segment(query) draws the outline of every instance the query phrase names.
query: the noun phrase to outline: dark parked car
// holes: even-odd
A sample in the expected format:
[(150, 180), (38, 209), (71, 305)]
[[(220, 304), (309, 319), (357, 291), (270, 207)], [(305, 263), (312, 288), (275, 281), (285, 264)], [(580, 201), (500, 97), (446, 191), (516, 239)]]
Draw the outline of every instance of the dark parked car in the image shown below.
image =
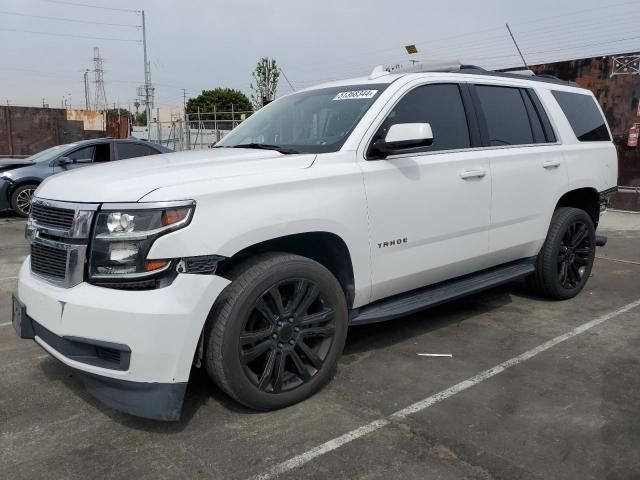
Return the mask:
[(136, 139), (105, 139), (90, 140), (52, 147), (24, 159), (4, 158), (0, 160), (0, 210), (12, 209), (17, 215), (25, 217), (29, 214), (31, 198), (36, 188), (46, 177), (73, 169), (97, 163), (172, 152), (169, 148)]

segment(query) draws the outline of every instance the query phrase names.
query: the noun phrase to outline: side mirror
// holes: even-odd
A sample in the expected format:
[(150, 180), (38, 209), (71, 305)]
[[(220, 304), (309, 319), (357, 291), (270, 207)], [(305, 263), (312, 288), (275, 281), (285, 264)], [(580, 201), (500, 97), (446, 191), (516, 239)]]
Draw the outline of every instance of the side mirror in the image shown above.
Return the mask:
[(75, 161), (68, 157), (62, 156), (63, 157), (59, 157), (52, 162), (50, 166), (63, 166), (74, 163), (74, 162)]
[(433, 135), (431, 127), (429, 123), (405, 123), (403, 124), (395, 124), (390, 127), (385, 138), (377, 140), (373, 146), (374, 151), (379, 152), (382, 156), (386, 156), (401, 152), (405, 150), (429, 146), (433, 143)]

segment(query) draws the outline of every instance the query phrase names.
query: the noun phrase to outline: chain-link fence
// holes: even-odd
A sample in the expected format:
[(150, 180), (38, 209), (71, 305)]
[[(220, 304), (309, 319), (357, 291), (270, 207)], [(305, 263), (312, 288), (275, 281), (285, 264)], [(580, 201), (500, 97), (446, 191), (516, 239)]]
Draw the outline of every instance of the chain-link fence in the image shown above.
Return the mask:
[(235, 127), (247, 118), (252, 112), (223, 111), (219, 112), (200, 112), (186, 114), (184, 118), (179, 118), (168, 121), (151, 121), (149, 132), (145, 126), (134, 126), (132, 134), (136, 137), (146, 139), (152, 142), (161, 144), (175, 151), (207, 149), (213, 146)]

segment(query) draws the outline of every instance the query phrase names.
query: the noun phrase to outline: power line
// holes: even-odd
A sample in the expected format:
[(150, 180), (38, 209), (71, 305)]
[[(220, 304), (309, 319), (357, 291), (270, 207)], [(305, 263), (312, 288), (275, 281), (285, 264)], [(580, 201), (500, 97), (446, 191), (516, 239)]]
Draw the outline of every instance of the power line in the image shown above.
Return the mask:
[(283, 68), (279, 68), (280, 72), (283, 76), (289, 85), (289, 86), (294, 93), (296, 91), (292, 84), (291, 83), (282, 69)]
[(45, 0), (52, 3), (65, 4), (74, 6), (106, 10), (119, 11), (134, 13), (139, 13), (142, 11), (140, 10), (126, 9), (122, 8), (108, 7), (79, 3), (62, 0)]
[[(637, 0), (632, 2), (625, 2), (609, 5), (605, 7), (597, 7), (579, 10), (575, 10), (566, 14), (555, 15), (552, 17), (541, 17), (522, 22), (512, 22), (511, 26), (527, 25), (544, 21), (553, 20), (556, 18), (570, 16), (574, 17), (592, 11), (606, 9), (611, 9), (618, 6), (633, 5), (637, 4)], [(463, 33), (431, 40), (426, 40), (414, 42), (417, 46), (431, 47), (435, 44), (452, 40), (457, 40), (461, 38), (496, 31), (504, 31), (504, 26)], [(364, 56), (374, 56), (390, 52), (397, 52), (401, 49), (397, 48), (366, 52), (331, 58), (332, 64), (350, 59), (357, 58), (361, 59)], [(485, 37), (485, 40), (496, 39), (496, 43), (507, 44), (508, 36), (502, 34), (494, 36)], [(456, 43), (447, 43), (447, 47), (459, 45), (469, 46), (469, 40), (463, 40)], [(301, 70), (306, 72), (324, 70), (318, 67), (312, 67), (311, 69), (305, 68)], [(540, 28), (523, 31), (524, 32), (536, 32), (540, 35)], [(518, 36), (521, 37), (521, 32), (518, 32)]]
[(92, 24), (108, 26), (117, 26), (139, 28), (139, 25), (130, 24), (108, 23), (91, 21), (87, 20), (75, 19), (59, 17), (45, 16), (29, 14), (14, 12), (0, 11), (0, 14), (17, 16), (50, 20), (59, 21), (88, 24)]
[(116, 41), (123, 42), (129, 42), (140, 43), (140, 40), (126, 39), (107, 37), (99, 37), (87, 36), (71, 34), (67, 34), (48, 32), (35, 31), (19, 29), (1, 28), (0, 27), (0, 31), (5, 31), (22, 33), (26, 33), (49, 36), (65, 37), (98, 40)]

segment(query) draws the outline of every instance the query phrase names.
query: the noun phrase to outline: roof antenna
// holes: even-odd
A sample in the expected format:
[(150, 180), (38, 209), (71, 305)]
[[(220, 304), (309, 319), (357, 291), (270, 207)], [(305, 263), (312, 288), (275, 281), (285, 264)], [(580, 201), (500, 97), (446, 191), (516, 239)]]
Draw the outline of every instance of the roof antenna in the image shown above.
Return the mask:
[(508, 24), (509, 23), (506, 23), (506, 27), (520, 56), (523, 62), (525, 69), (529, 70), (529, 68), (525, 59), (512, 32)]

